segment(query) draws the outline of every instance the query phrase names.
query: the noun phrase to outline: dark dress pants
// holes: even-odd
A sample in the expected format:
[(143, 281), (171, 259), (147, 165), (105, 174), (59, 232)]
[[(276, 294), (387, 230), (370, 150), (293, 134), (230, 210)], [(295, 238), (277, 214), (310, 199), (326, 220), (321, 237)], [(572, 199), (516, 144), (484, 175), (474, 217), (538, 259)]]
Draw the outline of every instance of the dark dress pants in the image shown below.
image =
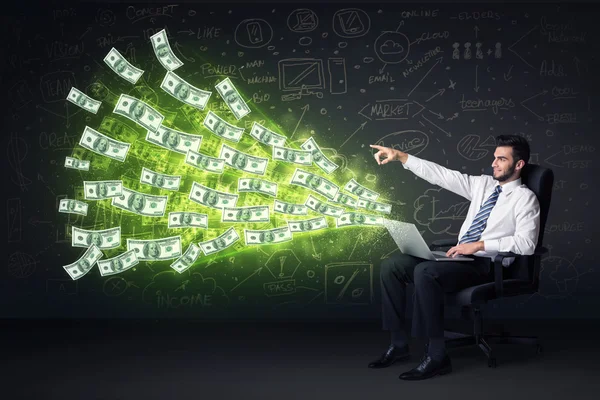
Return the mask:
[(443, 261), (443, 262), (432, 261), (397, 252), (382, 262), (380, 273), (382, 296), (382, 316), (383, 330), (405, 330), (405, 317), (407, 300), (406, 289), (407, 284), (414, 284), (412, 331), (412, 337), (442, 338), (444, 334), (444, 293), (457, 291), (467, 287), (494, 281), (490, 266), (492, 259), (485, 257), (474, 257), (476, 261), (464, 262)]

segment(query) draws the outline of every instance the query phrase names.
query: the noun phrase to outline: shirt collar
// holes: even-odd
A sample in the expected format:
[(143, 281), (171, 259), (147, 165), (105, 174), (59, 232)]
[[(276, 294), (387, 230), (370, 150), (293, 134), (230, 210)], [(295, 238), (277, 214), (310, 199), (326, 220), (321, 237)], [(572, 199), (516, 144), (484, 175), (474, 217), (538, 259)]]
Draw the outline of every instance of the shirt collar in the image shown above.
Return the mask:
[[(502, 185), (502, 192), (500, 193), (508, 194), (518, 187), (521, 186), (521, 178), (519, 178), (515, 180), (506, 184)], [(499, 185), (499, 182), (496, 180), (494, 180), (494, 188)]]

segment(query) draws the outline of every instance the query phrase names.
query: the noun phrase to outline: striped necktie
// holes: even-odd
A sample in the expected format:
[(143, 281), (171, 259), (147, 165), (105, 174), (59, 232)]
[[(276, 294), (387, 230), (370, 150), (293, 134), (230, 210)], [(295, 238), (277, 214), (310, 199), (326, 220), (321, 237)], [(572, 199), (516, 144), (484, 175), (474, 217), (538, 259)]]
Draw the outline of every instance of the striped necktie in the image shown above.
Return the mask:
[(500, 185), (498, 185), (485, 203), (484, 203), (475, 217), (471, 226), (459, 242), (458, 244), (475, 242), (479, 240), (481, 233), (485, 230), (487, 223), (488, 218), (492, 210), (495, 205), (500, 193), (502, 189)]

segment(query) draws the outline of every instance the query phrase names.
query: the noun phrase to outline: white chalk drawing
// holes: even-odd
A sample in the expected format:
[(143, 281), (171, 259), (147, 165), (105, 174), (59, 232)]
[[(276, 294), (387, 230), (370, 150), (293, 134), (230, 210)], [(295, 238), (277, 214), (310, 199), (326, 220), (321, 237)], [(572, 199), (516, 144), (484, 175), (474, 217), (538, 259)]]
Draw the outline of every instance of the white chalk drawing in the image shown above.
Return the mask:
[(390, 31), (385, 31), (380, 34), (375, 41), (374, 50), (376, 55), (379, 60), (387, 64), (396, 64), (405, 60), (410, 51), (410, 40), (406, 35), (400, 32)]
[(287, 25), (289, 29), (293, 32), (299, 33), (303, 33), (310, 32), (316, 29), (319, 23), (319, 19), (315, 12), (309, 9), (304, 8), (293, 10), (288, 16), (287, 21)]
[(316, 96), (318, 99), (323, 97), (322, 90), (325, 90), (326, 84), (323, 66), (323, 60), (314, 58), (291, 58), (287, 59), (283, 59), (278, 62), (279, 82), (279, 87), (281, 91), (288, 92), (292, 92), (281, 96), (281, 101), (287, 101), (298, 100), (305, 96)]
[(325, 267), (325, 304), (331, 304), (357, 305), (371, 304), (373, 300), (373, 264), (359, 261), (357, 262), (340, 262), (327, 264)]
[(370, 18), (366, 12), (360, 9), (354, 8), (340, 9), (334, 14), (332, 24), (334, 32), (339, 36), (343, 38), (355, 38), (363, 36), (369, 32), (371, 23)]
[(240, 46), (246, 48), (261, 48), (268, 45), (271, 41), (273, 37), (273, 30), (270, 24), (266, 20), (256, 18), (254, 19), (246, 19), (240, 22), (237, 26), (234, 33), (235, 42)]

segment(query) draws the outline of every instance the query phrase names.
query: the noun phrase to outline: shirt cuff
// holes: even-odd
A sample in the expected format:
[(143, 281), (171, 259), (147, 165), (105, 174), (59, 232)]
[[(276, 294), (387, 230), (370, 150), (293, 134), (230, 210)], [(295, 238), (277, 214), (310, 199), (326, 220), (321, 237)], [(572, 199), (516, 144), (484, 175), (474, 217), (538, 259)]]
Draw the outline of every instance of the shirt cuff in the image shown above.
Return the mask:
[(415, 156), (409, 154), (407, 158), (407, 161), (401, 165), (406, 169), (410, 169), (409, 170), (414, 167), (418, 162), (418, 158)]
[(492, 240), (485, 240), (484, 243), (484, 251), (487, 252), (499, 252), (500, 243), (500, 239), (496, 239)]

